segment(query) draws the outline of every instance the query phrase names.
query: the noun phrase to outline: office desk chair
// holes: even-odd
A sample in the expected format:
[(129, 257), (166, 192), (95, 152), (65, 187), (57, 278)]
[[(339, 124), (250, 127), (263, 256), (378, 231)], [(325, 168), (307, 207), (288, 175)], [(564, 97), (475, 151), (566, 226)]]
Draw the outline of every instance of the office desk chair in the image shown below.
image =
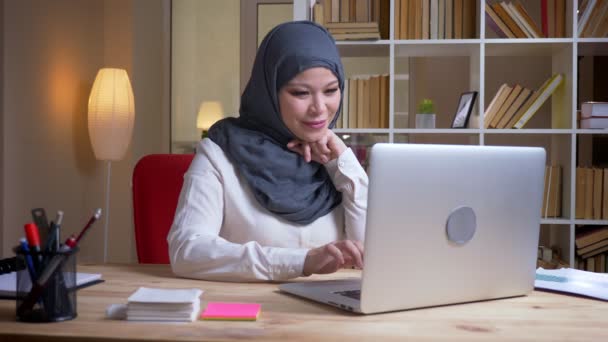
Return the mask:
[(152, 154), (143, 157), (138, 161), (134, 169), (132, 181), (133, 201), (133, 211), (137, 254), (139, 263), (164, 264), (169, 264), (168, 246), (165, 240), (172, 223), (183, 182), (183, 177), (195, 154)]

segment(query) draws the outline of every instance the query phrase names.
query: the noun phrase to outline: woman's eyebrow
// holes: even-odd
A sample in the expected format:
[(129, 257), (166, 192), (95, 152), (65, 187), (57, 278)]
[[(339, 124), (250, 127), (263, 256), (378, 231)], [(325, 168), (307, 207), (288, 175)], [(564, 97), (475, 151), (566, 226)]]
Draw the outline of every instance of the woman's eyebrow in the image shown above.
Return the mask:
[[(310, 87), (310, 84), (305, 82), (303, 82), (291, 81), (287, 83), (287, 86), (297, 86), (306, 87)], [(338, 80), (333, 80), (324, 85), (324, 87), (327, 87), (339, 82)]]

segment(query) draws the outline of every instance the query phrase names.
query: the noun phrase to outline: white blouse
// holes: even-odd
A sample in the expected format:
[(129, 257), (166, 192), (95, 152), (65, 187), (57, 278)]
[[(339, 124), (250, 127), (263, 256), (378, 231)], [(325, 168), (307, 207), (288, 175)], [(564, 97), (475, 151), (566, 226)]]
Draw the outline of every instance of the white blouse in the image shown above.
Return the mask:
[(348, 149), (338, 158), (324, 164), (336, 188), (343, 194), (342, 203), (331, 212), (307, 225), (293, 223), (273, 214), (259, 204), (251, 192), (246, 180), (242, 178), (219, 146), (209, 139), (203, 139), (197, 147), (197, 152), (185, 176), (173, 224), (167, 238), (172, 269), (175, 274), (183, 277), (224, 281), (251, 281), (284, 280), (301, 276), (306, 255), (308, 250), (336, 240), (347, 239), (363, 241), (366, 215), (368, 178), (352, 151)]

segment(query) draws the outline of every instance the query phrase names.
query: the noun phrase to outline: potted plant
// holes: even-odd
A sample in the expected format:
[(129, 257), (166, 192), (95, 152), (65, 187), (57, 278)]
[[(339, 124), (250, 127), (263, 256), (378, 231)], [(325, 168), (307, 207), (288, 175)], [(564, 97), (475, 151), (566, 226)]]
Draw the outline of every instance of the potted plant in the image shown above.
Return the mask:
[(434, 105), (432, 100), (428, 99), (423, 99), (419, 104), (416, 116), (416, 128), (435, 128), (435, 110)]

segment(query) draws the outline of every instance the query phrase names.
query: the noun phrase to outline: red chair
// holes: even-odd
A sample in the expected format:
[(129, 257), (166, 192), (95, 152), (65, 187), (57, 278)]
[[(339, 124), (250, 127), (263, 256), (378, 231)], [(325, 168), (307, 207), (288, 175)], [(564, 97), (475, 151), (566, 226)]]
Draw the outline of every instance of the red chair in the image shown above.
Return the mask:
[(160, 264), (169, 264), (168, 246), (166, 240), (168, 232), (172, 224), (179, 196), (183, 183), (183, 177), (195, 154), (152, 154), (143, 157), (138, 161), (134, 169), (132, 181), (133, 201), (133, 211), (137, 254), (139, 263)]

